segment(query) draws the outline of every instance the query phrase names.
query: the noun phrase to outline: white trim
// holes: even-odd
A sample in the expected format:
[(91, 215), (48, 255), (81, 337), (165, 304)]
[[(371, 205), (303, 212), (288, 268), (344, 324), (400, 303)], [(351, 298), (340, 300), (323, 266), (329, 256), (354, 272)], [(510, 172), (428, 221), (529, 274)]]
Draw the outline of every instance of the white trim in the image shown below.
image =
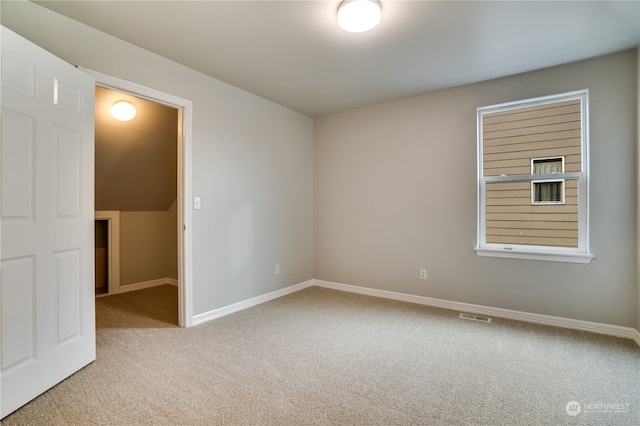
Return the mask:
[(530, 175), (520, 175), (498, 176), (494, 176), (484, 177), (484, 181), (487, 183), (497, 183), (518, 182), (522, 182), (538, 180), (558, 180), (562, 179), (567, 180), (580, 180), (583, 174), (582, 172), (565, 172), (563, 173), (542, 174)]
[(94, 220), (108, 220), (108, 293), (99, 296), (114, 294), (120, 292), (120, 221), (120, 211), (94, 211)]
[(314, 280), (310, 280), (308, 281), (297, 284), (256, 297), (242, 301), (216, 309), (200, 314), (194, 315), (192, 319), (192, 325), (197, 325), (237, 312), (284, 296), (307, 288), (314, 285)]
[(548, 261), (587, 264), (595, 257), (591, 254), (552, 252), (525, 250), (520, 250), (512, 248), (515, 247), (523, 247), (521, 246), (514, 246), (512, 247), (498, 248), (494, 249), (490, 248), (474, 248), (477, 255), (481, 257), (488, 257), (509, 258), (527, 260)]
[(520, 109), (535, 106), (555, 103), (577, 99), (582, 97), (586, 93), (588, 93), (588, 89), (584, 89), (571, 92), (544, 96), (525, 100), (519, 100), (477, 108), (484, 113), (491, 113), (501, 111)]
[(122, 293), (155, 287), (168, 284), (171, 285), (178, 286), (178, 282), (176, 279), (168, 278), (159, 279), (142, 282), (124, 285), (120, 285), (118, 293)]
[(640, 333), (632, 328), (552, 316), (511, 310), (432, 298), (349, 285), (318, 280), (314, 280), (316, 286), (349, 292), (384, 298), (402, 301), (452, 310), (460, 312), (479, 314), (532, 323), (547, 325), (596, 333), (631, 339), (640, 345)]
[[(637, 90), (636, 108), (637, 112), (636, 125), (636, 174), (636, 220), (637, 224), (636, 229), (637, 258), (636, 269), (636, 282), (637, 286), (636, 305), (636, 316), (637, 320), (636, 327), (636, 341), (640, 346), (640, 107), (640, 91)], [(636, 49), (637, 63), (637, 82), (640, 88), (640, 48)]]
[(178, 238), (178, 320), (181, 327), (191, 327), (193, 305), (192, 298), (192, 241), (191, 218), (191, 168), (192, 122), (193, 108), (192, 101), (92, 70), (82, 67), (78, 68), (95, 78), (96, 85), (121, 91), (178, 109), (178, 117), (180, 129), (178, 133), (178, 222), (177, 226)]
[(197, 325), (255, 306), (313, 286), (401, 301), (452, 310), (460, 312), (471, 313), (508, 319), (572, 329), (632, 339), (640, 346), (640, 334), (637, 329), (632, 328), (552, 316), (458, 302), (375, 289), (313, 279), (292, 286), (193, 316), (192, 324)]

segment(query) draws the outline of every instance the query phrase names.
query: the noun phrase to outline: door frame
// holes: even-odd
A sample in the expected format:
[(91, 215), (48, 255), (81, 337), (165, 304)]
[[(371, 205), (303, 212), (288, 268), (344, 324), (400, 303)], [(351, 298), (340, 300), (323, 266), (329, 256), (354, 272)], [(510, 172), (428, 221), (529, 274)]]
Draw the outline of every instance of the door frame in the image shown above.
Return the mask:
[(177, 178), (178, 184), (178, 225), (178, 319), (180, 327), (189, 327), (193, 325), (192, 304), (192, 242), (190, 201), (192, 197), (191, 178), (192, 114), (192, 101), (92, 70), (82, 67), (78, 68), (93, 77), (97, 86), (115, 90), (178, 109), (178, 174)]

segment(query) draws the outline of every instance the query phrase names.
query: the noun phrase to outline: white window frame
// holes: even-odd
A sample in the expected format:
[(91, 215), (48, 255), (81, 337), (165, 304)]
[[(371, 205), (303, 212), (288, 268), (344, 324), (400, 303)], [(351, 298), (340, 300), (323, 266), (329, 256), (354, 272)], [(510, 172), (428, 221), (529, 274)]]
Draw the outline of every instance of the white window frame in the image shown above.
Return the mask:
[[(565, 180), (561, 179), (556, 180), (535, 180), (531, 181), (531, 205), (565, 205)], [(539, 183), (561, 183), (561, 200), (557, 202), (555, 201), (535, 201), (535, 185)], [(563, 174), (565, 171), (565, 156), (554, 156), (556, 157), (535, 158), (531, 159), (531, 174), (534, 175), (534, 166), (536, 161), (561, 160), (561, 170)]]
[[(588, 99), (589, 93), (587, 89), (578, 91), (513, 102), (478, 108), (477, 113), (477, 240), (475, 252), (479, 256), (577, 263), (590, 263), (594, 256), (589, 251), (589, 123)], [(535, 175), (492, 176), (488, 177), (483, 176), (483, 126), (482, 121), (484, 115), (497, 112), (568, 101), (580, 99), (581, 109), (581, 172), (569, 172)], [(487, 243), (486, 238), (485, 216), (486, 208), (486, 185), (493, 183), (520, 182), (531, 182), (535, 180), (578, 180), (578, 247), (561, 247)]]

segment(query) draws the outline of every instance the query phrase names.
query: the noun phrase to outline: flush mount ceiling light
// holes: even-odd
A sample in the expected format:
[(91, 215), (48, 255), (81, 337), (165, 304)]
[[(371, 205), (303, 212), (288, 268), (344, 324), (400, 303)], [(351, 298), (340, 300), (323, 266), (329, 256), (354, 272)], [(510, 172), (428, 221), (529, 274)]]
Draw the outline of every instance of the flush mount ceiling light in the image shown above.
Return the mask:
[(381, 10), (379, 0), (345, 0), (339, 5), (338, 14), (338, 23), (341, 28), (346, 31), (355, 33), (369, 31), (378, 25), (381, 19)]
[(136, 114), (136, 110), (134, 106), (130, 103), (125, 101), (120, 101), (115, 103), (112, 107), (111, 111), (113, 116), (117, 119), (121, 121), (128, 121), (134, 118)]

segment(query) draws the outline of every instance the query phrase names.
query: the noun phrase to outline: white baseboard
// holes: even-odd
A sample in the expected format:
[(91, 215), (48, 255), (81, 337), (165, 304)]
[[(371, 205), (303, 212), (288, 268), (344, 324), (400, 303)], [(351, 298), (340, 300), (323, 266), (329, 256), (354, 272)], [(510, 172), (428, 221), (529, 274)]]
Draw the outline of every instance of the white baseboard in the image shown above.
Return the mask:
[[(120, 285), (117, 293), (122, 293), (144, 289), (167, 284), (178, 286), (178, 282), (176, 279), (168, 278), (162, 278), (160, 279), (152, 280), (143, 282), (125, 285)], [(117, 294), (116, 292), (112, 294)]]
[[(293, 293), (315, 285), (315, 286), (389, 299), (402, 301), (468, 313), (472, 313), (508, 319), (572, 329), (632, 339), (640, 346), (640, 332), (633, 328), (592, 322), (512, 310), (445, 300), (363, 287), (312, 279), (292, 286), (193, 316), (192, 325), (197, 325)], [(155, 285), (174, 284), (166, 279)], [(149, 285), (155, 281), (136, 284), (130, 286)], [(148, 287), (138, 287), (137, 289)]]
[(505, 309), (445, 300), (375, 289), (318, 280), (313, 280), (316, 286), (349, 292), (425, 305), (463, 312), (472, 313), (521, 321), (591, 332), (632, 339), (640, 346), (640, 332), (633, 328), (605, 324), (572, 319)]
[(256, 297), (239, 302), (200, 314), (194, 315), (192, 318), (192, 324), (193, 326), (224, 316), (234, 313), (247, 308), (252, 307), (283, 296), (296, 292), (314, 285), (314, 280), (310, 280), (308, 281), (297, 284)]

